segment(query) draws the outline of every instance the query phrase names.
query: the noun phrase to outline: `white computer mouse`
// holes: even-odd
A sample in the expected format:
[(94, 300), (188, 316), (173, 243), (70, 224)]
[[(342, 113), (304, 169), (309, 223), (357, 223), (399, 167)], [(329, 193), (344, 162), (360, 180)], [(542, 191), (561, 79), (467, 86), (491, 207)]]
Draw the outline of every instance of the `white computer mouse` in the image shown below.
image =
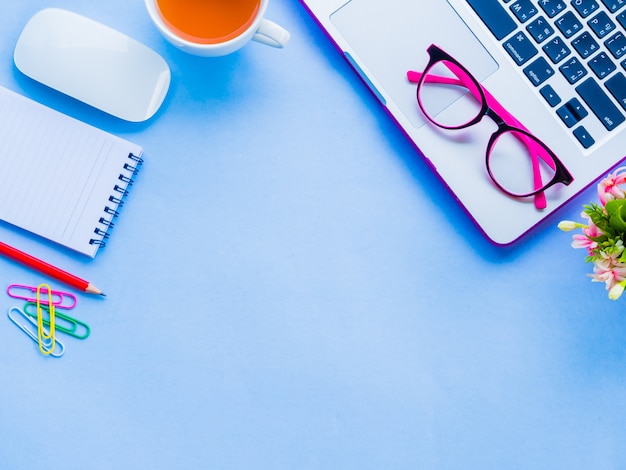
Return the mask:
[(26, 75), (46, 85), (108, 113), (128, 121), (137, 122), (149, 119), (159, 108), (167, 94), (171, 77), (169, 67), (162, 57), (144, 45), (122, 33), (102, 24), (73, 12), (56, 8), (47, 8), (36, 13), (25, 26), (15, 47), (14, 60), (17, 68)]

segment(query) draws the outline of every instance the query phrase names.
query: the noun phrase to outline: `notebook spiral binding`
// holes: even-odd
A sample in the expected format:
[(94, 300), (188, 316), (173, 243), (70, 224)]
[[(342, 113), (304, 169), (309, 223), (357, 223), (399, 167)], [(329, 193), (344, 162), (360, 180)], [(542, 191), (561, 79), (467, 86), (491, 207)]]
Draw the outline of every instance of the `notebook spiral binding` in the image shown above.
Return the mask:
[(128, 157), (130, 161), (124, 164), (123, 169), (124, 172), (119, 174), (118, 179), (121, 183), (114, 186), (111, 194), (108, 199), (112, 206), (106, 205), (103, 210), (105, 215), (98, 220), (99, 225), (94, 229), (94, 233), (97, 237), (90, 240), (89, 244), (104, 247), (109, 236), (108, 231), (115, 224), (111, 221), (120, 214), (118, 209), (123, 205), (123, 200), (128, 194), (128, 187), (133, 184), (134, 178), (143, 162), (141, 157), (130, 153)]

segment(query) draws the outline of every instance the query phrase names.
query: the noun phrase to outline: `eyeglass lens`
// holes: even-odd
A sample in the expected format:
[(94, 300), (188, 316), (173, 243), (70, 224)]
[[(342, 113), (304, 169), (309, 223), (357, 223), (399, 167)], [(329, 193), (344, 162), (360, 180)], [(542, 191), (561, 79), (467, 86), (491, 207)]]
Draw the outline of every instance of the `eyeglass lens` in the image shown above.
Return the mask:
[[(555, 174), (555, 164), (550, 152), (543, 143), (531, 135), (515, 130), (505, 130), (494, 137), (487, 152), (487, 166), (492, 179), (504, 191), (515, 196), (525, 196), (536, 192), (550, 182)], [(449, 129), (460, 129), (476, 121), (484, 111), (483, 100), (475, 80), (456, 64), (446, 60), (439, 60), (425, 71), (418, 93), (418, 99), (420, 107), (430, 121), (441, 127)]]
[(479, 94), (474, 80), (461, 69), (454, 64), (446, 60), (441, 60), (434, 64), (425, 71), (418, 95), (419, 104), (422, 110), (431, 121), (444, 128), (458, 128), (463, 127), (476, 118), (482, 110), (481, 98), (476, 98)]
[[(511, 195), (520, 196), (532, 194), (552, 181), (556, 172), (556, 166), (550, 153), (542, 142), (531, 136), (515, 130), (507, 130), (497, 135), (488, 149), (487, 165), (492, 178), (500, 187)], [(535, 179), (540, 175), (540, 180)]]

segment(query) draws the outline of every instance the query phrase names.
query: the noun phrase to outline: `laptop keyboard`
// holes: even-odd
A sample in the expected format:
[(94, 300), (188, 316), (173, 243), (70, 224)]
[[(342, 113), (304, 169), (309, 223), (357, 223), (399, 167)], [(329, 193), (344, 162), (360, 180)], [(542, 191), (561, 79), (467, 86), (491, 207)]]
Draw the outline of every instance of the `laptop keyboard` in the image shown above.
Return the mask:
[(466, 0), (517, 65), (521, 67), (527, 78), (584, 148), (590, 148), (598, 142), (612, 135), (626, 119), (626, 0)]

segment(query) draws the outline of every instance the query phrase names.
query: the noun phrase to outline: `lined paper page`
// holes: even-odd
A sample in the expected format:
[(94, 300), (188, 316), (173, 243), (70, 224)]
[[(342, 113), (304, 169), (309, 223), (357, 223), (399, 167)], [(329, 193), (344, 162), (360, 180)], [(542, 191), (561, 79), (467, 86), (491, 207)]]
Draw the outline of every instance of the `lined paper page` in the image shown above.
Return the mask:
[(108, 200), (110, 196), (121, 197), (121, 193), (114, 190), (116, 185), (123, 191), (128, 184), (119, 179), (119, 175), (132, 176), (132, 170), (125, 169), (125, 164), (136, 165), (129, 155), (141, 156), (141, 147), (49, 108), (0, 86), (0, 219), (92, 257), (97, 253), (98, 244), (89, 242), (103, 238), (96, 233), (97, 229), (106, 231), (106, 225), (100, 224), (100, 219), (111, 220), (112, 216), (104, 208), (117, 209), (117, 204)]

